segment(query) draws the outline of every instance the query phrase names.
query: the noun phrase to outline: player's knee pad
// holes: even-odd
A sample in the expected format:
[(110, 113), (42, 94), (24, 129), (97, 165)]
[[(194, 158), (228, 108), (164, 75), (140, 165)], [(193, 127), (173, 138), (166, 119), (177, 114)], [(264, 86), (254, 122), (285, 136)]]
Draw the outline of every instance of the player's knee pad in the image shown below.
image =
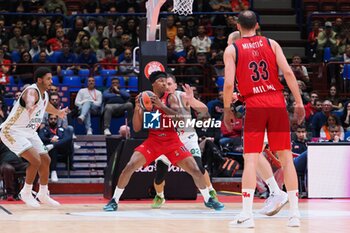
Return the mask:
[(165, 180), (166, 175), (168, 172), (168, 165), (163, 162), (164, 161), (158, 160), (156, 166), (156, 174), (155, 181), (154, 179), (155, 184), (159, 185), (160, 184)]
[(197, 156), (192, 157), (194, 158), (199, 168), (199, 169), (203, 175), (205, 172), (205, 168), (203, 166), (202, 162), (202, 158)]

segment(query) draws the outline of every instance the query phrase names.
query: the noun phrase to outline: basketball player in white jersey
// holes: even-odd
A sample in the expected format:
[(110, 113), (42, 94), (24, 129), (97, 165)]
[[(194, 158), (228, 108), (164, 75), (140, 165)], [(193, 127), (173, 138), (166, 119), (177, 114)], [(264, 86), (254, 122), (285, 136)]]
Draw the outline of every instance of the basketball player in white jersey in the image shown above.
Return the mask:
[(52, 83), (52, 75), (50, 70), (45, 67), (40, 67), (35, 71), (34, 76), (36, 83), (31, 85), (24, 89), (20, 97), (14, 106), (6, 121), (0, 126), (1, 130), (0, 135), (1, 140), (9, 149), (29, 162), (29, 165), (26, 170), (26, 175), (24, 187), (20, 192), (20, 197), (28, 206), (36, 208), (40, 206), (39, 202), (33, 197), (32, 192), (33, 183), (37, 173), (39, 173), (40, 181), (40, 187), (36, 197), (42, 204), (47, 204), (53, 206), (59, 206), (60, 204), (49, 196), (48, 186), (50, 159), (46, 148), (36, 132), (42, 121), (45, 111), (51, 114), (57, 115), (61, 118), (65, 118), (68, 108), (59, 110), (49, 103), (47, 90), (49, 89)]
[[(187, 121), (191, 121), (192, 118), (191, 113), (191, 109), (192, 107), (195, 111), (204, 116), (208, 113), (208, 109), (206, 105), (200, 101), (194, 98), (192, 89), (187, 83), (183, 87), (184, 91), (177, 91), (176, 78), (172, 75), (168, 73), (167, 84), (167, 92), (174, 94), (178, 99), (180, 110), (183, 120)], [(212, 186), (209, 175), (205, 168), (203, 167), (201, 157), (201, 152), (198, 143), (198, 136), (194, 128), (176, 128), (177, 132), (181, 141), (190, 152), (193, 156), (199, 168), (204, 175), (206, 184), (209, 190), (210, 196), (215, 199), (217, 199), (217, 195), (215, 190)], [(154, 186), (157, 193), (153, 201), (152, 208), (160, 208), (164, 204), (165, 200), (164, 195), (165, 177), (168, 172), (168, 169), (171, 165), (170, 161), (163, 155), (156, 160), (157, 171), (156, 176), (154, 182)]]

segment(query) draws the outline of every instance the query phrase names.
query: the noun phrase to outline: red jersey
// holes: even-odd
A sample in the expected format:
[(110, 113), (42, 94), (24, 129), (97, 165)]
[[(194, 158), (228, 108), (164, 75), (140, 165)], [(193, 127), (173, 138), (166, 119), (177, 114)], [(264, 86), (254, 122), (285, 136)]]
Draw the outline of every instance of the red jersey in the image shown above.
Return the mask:
[[(174, 128), (172, 123), (172, 119), (166, 116), (168, 115), (162, 110), (155, 107), (153, 111), (157, 111), (157, 110), (161, 113), (160, 120), (160, 128), (156, 129), (149, 129), (149, 138), (155, 138), (156, 140), (167, 141), (172, 141), (175, 139), (179, 140), (178, 134), (177, 133)], [(163, 96), (159, 99), (167, 106), (168, 106), (168, 98), (170, 93), (165, 92)]]
[(272, 49), (269, 41), (266, 37), (258, 36), (254, 36), (250, 37), (244, 37), (235, 41), (234, 45), (236, 50), (236, 79), (238, 84), (237, 87), (240, 93), (244, 97), (248, 97), (257, 94), (275, 91), (279, 91), (283, 90), (283, 86), (280, 82), (278, 76), (278, 67), (275, 54)]

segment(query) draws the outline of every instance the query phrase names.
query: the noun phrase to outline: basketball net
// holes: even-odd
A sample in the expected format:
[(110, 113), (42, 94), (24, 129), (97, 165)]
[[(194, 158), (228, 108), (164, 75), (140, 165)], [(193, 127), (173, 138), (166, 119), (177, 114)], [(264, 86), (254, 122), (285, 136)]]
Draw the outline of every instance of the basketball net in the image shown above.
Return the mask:
[[(146, 3), (147, 15), (146, 13), (147, 21), (147, 41), (155, 41), (156, 39), (156, 35), (158, 20), (160, 9), (162, 6), (166, 1), (167, 0), (148, 0)], [(173, 12), (178, 13), (176, 14), (187, 16), (185, 15), (192, 14), (192, 10), (193, 0), (172, 0), (174, 1)]]
[(192, 14), (192, 10), (193, 0), (173, 0), (174, 2), (173, 11), (178, 14), (181, 15), (187, 16), (188, 14)]

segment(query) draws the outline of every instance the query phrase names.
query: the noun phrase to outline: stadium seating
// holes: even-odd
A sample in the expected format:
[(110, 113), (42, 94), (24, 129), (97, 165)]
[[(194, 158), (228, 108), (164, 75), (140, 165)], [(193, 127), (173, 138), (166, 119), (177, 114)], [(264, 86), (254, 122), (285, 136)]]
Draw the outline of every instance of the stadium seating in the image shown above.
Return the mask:
[(217, 76), (216, 84), (218, 87), (219, 91), (223, 91), (224, 81), (224, 77), (223, 76), (219, 76), (218, 78)]
[(59, 81), (59, 80), (58, 76), (54, 75), (53, 77), (52, 75), (52, 84), (56, 86), (60, 84)]
[(128, 80), (128, 90), (132, 91), (133, 92), (137, 92), (138, 90), (138, 77), (136, 76), (130, 76)]

